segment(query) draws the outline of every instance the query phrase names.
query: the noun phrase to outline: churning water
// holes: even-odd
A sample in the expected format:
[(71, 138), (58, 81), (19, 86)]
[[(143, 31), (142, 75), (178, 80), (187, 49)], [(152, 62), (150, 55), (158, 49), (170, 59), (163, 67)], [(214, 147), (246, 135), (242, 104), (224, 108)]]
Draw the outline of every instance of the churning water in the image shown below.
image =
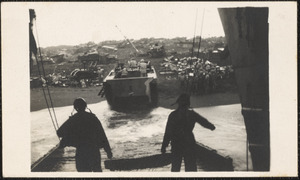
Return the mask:
[[(127, 112), (118, 112), (110, 109), (105, 100), (95, 104), (89, 104), (88, 107), (100, 120), (105, 131), (111, 146), (113, 154), (115, 158), (125, 158), (146, 156), (150, 154), (159, 154), (162, 141), (168, 116), (172, 110), (160, 107), (150, 110), (139, 110)], [(197, 123), (193, 131), (197, 141), (211, 148), (216, 150), (224, 156), (228, 156), (232, 158), (235, 171), (243, 171), (247, 170), (246, 149), (246, 135), (244, 122), (241, 113), (241, 104), (228, 105), (200, 108), (194, 108), (194, 110), (206, 118), (217, 127), (214, 132), (202, 127)], [(47, 109), (31, 112), (31, 160), (33, 164), (36, 161), (59, 143), (59, 140), (57, 136)], [(73, 110), (72, 106), (55, 108), (58, 124), (61, 125), (71, 114)], [(249, 168), (251, 169), (250, 153), (249, 155)]]

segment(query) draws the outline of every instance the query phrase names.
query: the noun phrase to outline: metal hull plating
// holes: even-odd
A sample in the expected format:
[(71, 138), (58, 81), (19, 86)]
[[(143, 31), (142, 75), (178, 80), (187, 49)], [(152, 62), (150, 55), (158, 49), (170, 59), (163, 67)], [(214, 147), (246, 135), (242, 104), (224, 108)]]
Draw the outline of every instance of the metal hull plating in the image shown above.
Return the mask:
[(254, 171), (270, 171), (270, 145), (269, 112), (269, 86), (268, 69), (269, 65), (268, 36), (268, 8), (249, 8), (220, 8), (219, 12), (223, 26), (233, 66), (235, 71), (235, 75), (239, 91), (242, 108), (242, 113), (245, 121), (247, 136), (249, 144), (249, 149), (252, 159)]
[(109, 105), (113, 107), (133, 105), (137, 105), (144, 104), (153, 105), (153, 106), (157, 105), (158, 98), (157, 89), (157, 79), (156, 72), (152, 66), (152, 71), (148, 73), (148, 77), (137, 77), (115, 78), (113, 69), (109, 74), (104, 80), (104, 85), (105, 96)]

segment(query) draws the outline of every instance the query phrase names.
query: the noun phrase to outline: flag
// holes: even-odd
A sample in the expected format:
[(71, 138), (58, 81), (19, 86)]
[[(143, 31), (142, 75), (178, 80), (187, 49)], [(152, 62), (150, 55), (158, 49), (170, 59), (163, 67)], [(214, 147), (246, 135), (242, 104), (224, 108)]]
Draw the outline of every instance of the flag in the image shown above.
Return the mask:
[(37, 55), (37, 47), (36, 43), (32, 30), (33, 24), (32, 22), (35, 17), (35, 13), (33, 9), (30, 9), (29, 12), (30, 17), (29, 30), (29, 53), (30, 67), (31, 71), (33, 67), (33, 57), (31, 56), (36, 55)]
[(30, 53), (32, 53), (36, 55), (37, 53), (37, 47), (36, 42), (32, 31), (33, 23), (32, 25), (32, 20), (36, 17), (35, 15), (35, 11), (32, 9), (29, 10), (30, 14), (29, 12), (30, 16), (29, 31), (29, 39), (30, 37), (29, 41), (30, 45), (29, 43)]
[(30, 47), (29, 45), (30, 49), (30, 52), (36, 55), (37, 53), (37, 47), (36, 43), (32, 30), (31, 26), (30, 29)]

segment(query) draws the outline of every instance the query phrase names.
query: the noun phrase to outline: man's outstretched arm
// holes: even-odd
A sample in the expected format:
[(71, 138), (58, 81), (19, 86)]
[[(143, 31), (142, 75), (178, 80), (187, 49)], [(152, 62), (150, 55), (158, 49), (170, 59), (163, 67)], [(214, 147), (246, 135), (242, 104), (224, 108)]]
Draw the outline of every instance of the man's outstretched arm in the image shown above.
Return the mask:
[(101, 123), (97, 117), (98, 125), (98, 127), (100, 143), (100, 147), (103, 147), (106, 153), (107, 153), (107, 157), (110, 159), (111, 159), (113, 155), (111, 149), (110, 145), (104, 130)]
[(215, 131), (215, 126), (211, 123), (205, 118), (198, 114), (199, 113), (194, 112), (192, 113), (195, 113), (195, 121), (204, 127), (213, 131), (214, 129)]

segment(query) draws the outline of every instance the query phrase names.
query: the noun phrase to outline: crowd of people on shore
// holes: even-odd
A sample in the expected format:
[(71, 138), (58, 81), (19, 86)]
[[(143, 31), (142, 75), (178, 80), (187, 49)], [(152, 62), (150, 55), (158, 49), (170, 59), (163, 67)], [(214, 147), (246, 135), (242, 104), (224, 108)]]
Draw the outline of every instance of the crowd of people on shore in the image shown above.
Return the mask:
[[(192, 57), (174, 58), (172, 55), (171, 57), (165, 58), (163, 63), (161, 63), (160, 74), (172, 75), (176, 75), (176, 79), (180, 82), (180, 88), (184, 91), (193, 94), (206, 94), (214, 92), (221, 86), (225, 79), (233, 78), (234, 71), (232, 65), (223, 66), (219, 66), (216, 64), (202, 58)], [(100, 68), (93, 72), (77, 69), (73, 70), (69, 76), (65, 72), (49, 74), (44, 78), (31, 78), (31, 87), (40, 87), (46, 83), (51, 86), (66, 87), (76, 87), (99, 86), (104, 78), (103, 68)], [(138, 77), (147, 77), (147, 73), (151, 66), (150, 61), (146, 61), (142, 59), (138, 61), (132, 57), (127, 63), (118, 63), (114, 70), (115, 70), (115, 78)]]
[(75, 69), (69, 74), (68, 75), (65, 71), (54, 73), (49, 74), (44, 77), (31, 77), (30, 80), (30, 84), (31, 88), (40, 87), (45, 87), (46, 85), (56, 87), (81, 87), (96, 86), (100, 86), (104, 77), (104, 70), (103, 68), (99, 68), (93, 71), (92, 71), (81, 69)]
[(180, 82), (180, 88), (187, 92), (194, 94), (205, 94), (214, 92), (222, 82), (222, 80), (226, 79), (233, 78), (234, 71), (231, 65), (223, 66), (219, 66), (216, 64), (204, 59), (193, 57), (185, 57), (180, 59), (171, 57), (169, 58), (165, 58), (161, 66), (164, 66), (166, 71), (173, 72), (177, 74), (177, 78)]

